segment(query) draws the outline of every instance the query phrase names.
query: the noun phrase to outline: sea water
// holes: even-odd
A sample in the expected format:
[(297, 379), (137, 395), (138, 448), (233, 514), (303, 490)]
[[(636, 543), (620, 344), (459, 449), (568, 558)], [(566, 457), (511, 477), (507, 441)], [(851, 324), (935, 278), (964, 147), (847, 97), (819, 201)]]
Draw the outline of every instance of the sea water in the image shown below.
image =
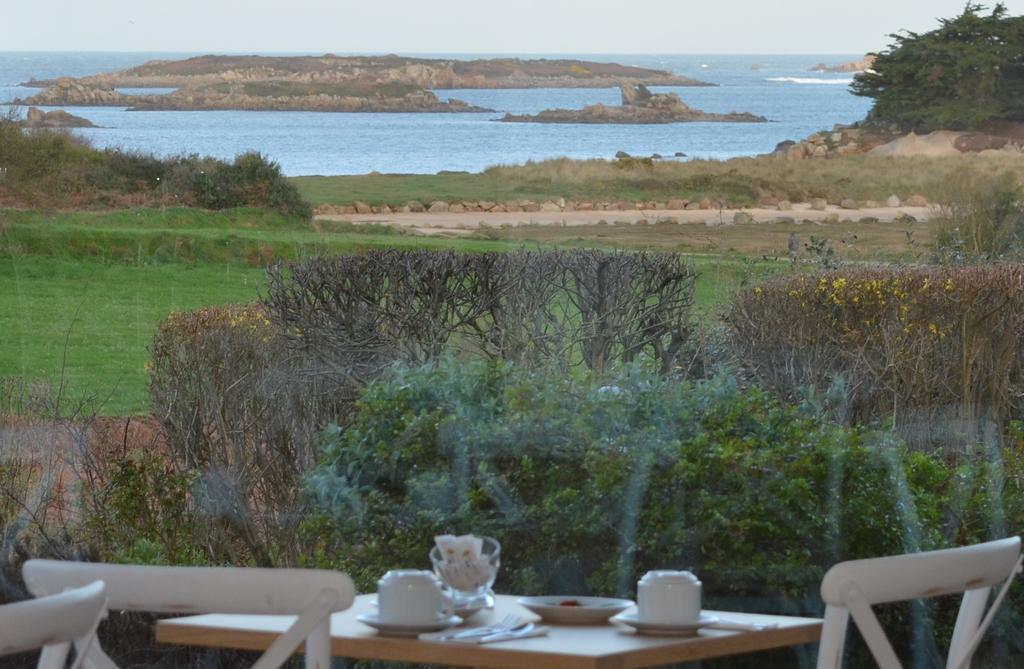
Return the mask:
[[(714, 87), (652, 87), (653, 92), (676, 92), (691, 107), (710, 112), (751, 112), (769, 118), (769, 123), (686, 123), (658, 125), (527, 124), (497, 122), (504, 113), (535, 113), (548, 108), (580, 108), (593, 103), (619, 104), (618, 88), (494, 90), (436, 90), (441, 98), (453, 97), (497, 111), (490, 113), (344, 113), (318, 112), (172, 111), (130, 112), (123, 108), (62, 107), (102, 127), (74, 130), (98, 147), (117, 147), (166, 155), (198, 153), (228, 159), (243, 151), (256, 150), (279, 162), (286, 174), (434, 173), (444, 170), (479, 171), (494, 164), (512, 164), (555, 157), (611, 158), (620, 150), (636, 156), (685, 154), (689, 157), (722, 159), (770, 152), (779, 141), (802, 138), (817, 131), (864, 118), (871, 102), (848, 91), (852, 75), (811, 72), (815, 63), (842, 63), (862, 56), (848, 55), (564, 55), (548, 57), (596, 60), (660, 69), (718, 84)], [(197, 54), (167, 53), (34, 53), (0, 52), (0, 102), (31, 96), (38, 90), (17, 85), (34, 77), (81, 76), (131, 67), (153, 59), (178, 59)], [(441, 57), (465, 58), (490, 57), (482, 54)], [(166, 94), (166, 88), (147, 91)]]

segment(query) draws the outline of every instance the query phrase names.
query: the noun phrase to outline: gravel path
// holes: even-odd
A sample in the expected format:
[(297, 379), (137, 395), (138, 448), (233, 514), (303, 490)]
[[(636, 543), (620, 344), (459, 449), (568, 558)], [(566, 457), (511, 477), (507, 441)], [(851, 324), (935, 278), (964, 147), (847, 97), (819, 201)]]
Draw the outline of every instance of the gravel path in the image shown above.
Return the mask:
[[(540, 225), (585, 226), (589, 225), (646, 222), (653, 224), (661, 220), (712, 227), (737, 223), (741, 225), (763, 224), (786, 220), (824, 222), (835, 219), (858, 221), (865, 218), (873, 218), (881, 222), (893, 221), (908, 214), (920, 221), (927, 220), (932, 212), (930, 207), (869, 208), (852, 210), (830, 206), (823, 210), (812, 210), (808, 204), (794, 204), (792, 210), (781, 211), (776, 209), (668, 210), (532, 212), (410, 213), (319, 215), (317, 219), (392, 226), (423, 233), (471, 233), (478, 229)], [(743, 213), (740, 218), (745, 220), (735, 220), (737, 213)]]

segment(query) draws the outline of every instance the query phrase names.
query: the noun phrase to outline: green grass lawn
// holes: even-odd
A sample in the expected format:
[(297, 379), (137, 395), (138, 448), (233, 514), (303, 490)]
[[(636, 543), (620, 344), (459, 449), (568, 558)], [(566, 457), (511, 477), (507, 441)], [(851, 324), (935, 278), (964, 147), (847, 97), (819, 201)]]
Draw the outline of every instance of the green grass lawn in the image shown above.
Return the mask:
[(70, 400), (90, 398), (94, 402), (102, 402), (100, 409), (103, 414), (118, 415), (144, 412), (148, 406), (147, 376), (145, 370), (148, 348), (157, 324), (171, 312), (214, 304), (253, 300), (265, 282), (263, 269), (227, 264), (126, 264), (32, 256), (16, 257), (9, 256), (0, 261), (0, 316), (0, 375), (49, 380), (56, 386), (62, 381)]
[(297, 177), (292, 179), (306, 200), (315, 206), (328, 203), (347, 203), (362, 201), (371, 204), (402, 204), (413, 199), (428, 204), (434, 200), (453, 201), (485, 200), (503, 202), (515, 199), (545, 199), (553, 196), (553, 188), (526, 186), (507, 180), (490, 178), (483, 174), (454, 173), (435, 175), (400, 175), (319, 176)]
[(403, 235), (392, 229), (325, 221), (321, 222), (291, 219), (261, 210), (247, 209), (218, 212), (189, 209), (138, 209), (106, 213), (45, 214), (34, 212), (7, 212), (2, 234), (3, 249), (7, 255), (59, 257), (73, 259), (87, 258), (123, 262), (228, 262), (262, 266), (274, 258), (291, 259), (316, 254), (328, 254), (389, 247), (448, 248), (453, 246), (470, 251), (502, 250), (510, 247), (508, 242), (482, 240), (454, 240)]
[[(149, 409), (146, 367), (149, 345), (158, 323), (173, 311), (256, 299), (265, 285), (264, 265), (275, 260), (302, 257), (313, 253), (334, 254), (371, 248), (404, 247), (453, 248), (471, 253), (539, 245), (528, 240), (499, 240), (410, 236), (386, 229), (292, 220), (254, 210), (215, 212), (170, 209), (95, 213), (47, 214), (31, 212), (0, 212), (0, 375), (44, 380), (63, 386), (70, 399), (90, 398), (101, 403), (100, 412), (109, 415), (139, 414)], [(692, 256), (699, 273), (695, 298), (704, 315), (723, 302), (747, 272), (772, 270), (771, 264), (748, 265), (742, 259), (725, 256)], [(573, 239), (560, 243), (543, 243), (547, 247), (588, 245), (584, 240)]]

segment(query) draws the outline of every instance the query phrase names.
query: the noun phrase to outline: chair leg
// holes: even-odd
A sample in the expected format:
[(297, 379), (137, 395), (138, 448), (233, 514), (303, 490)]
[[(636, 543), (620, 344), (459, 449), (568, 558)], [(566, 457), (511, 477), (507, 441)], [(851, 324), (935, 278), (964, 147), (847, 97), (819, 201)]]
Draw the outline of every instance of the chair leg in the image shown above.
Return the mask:
[(54, 644), (43, 647), (36, 669), (64, 669), (71, 645), (68, 641), (64, 643)]
[(101, 648), (98, 641), (94, 639), (84, 652), (83, 659), (81, 666), (85, 669), (119, 669), (110, 657)]
[(826, 609), (818, 654), (817, 669), (837, 669), (841, 668), (844, 647), (849, 618), (849, 611), (844, 607), (828, 605)]
[(330, 647), (330, 618), (320, 625), (307, 637), (306, 646), (305, 665), (306, 669), (330, 669), (331, 656)]
[[(989, 587), (966, 591), (962, 600), (951, 641), (946, 665), (947, 669), (956, 669), (961, 666), (961, 662), (978, 628), (983, 616), (990, 591)], [(967, 669), (970, 665), (969, 661), (962, 666)]]

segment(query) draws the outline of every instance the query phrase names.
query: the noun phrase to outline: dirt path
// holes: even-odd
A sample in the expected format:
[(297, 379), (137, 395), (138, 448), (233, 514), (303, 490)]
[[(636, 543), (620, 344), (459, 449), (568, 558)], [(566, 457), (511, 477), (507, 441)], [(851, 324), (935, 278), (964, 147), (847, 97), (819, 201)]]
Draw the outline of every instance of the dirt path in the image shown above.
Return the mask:
[[(915, 259), (928, 254), (934, 242), (935, 227), (927, 221), (932, 211), (926, 207), (879, 208), (848, 210), (830, 207), (823, 211), (812, 210), (807, 206), (794, 205), (794, 210), (780, 211), (775, 209), (658, 211), (645, 210), (581, 212), (489, 213), (419, 213), (375, 215), (340, 215), (318, 216), (321, 221), (343, 221), (363, 225), (377, 224), (396, 227), (413, 234), (449, 236), (475, 236), (525, 243), (568, 244), (589, 243), (628, 247), (664, 248), (689, 253), (731, 253), (754, 256), (786, 257), (795, 241), (800, 257), (831, 253), (848, 260), (869, 260), (881, 257)], [(732, 223), (738, 210), (749, 216), (744, 222)]]
[[(837, 220), (855, 222), (865, 219), (875, 219), (881, 223), (896, 221), (908, 215), (919, 221), (927, 220), (931, 212), (930, 207), (886, 207), (851, 210), (830, 206), (823, 210), (812, 210), (808, 204), (794, 204), (792, 210), (781, 211), (776, 209), (576, 211), (556, 212), (536, 212), (408, 213), (322, 215), (315, 217), (320, 220), (346, 221), (356, 224), (392, 226), (424, 234), (444, 233), (469, 234), (484, 229), (535, 226), (575, 227), (605, 224), (612, 225), (655, 224), (659, 222), (699, 225), (715, 227), (737, 223), (741, 225), (774, 223), (789, 224), (805, 222), (829, 223)], [(738, 213), (750, 216), (745, 221), (734, 221)]]

